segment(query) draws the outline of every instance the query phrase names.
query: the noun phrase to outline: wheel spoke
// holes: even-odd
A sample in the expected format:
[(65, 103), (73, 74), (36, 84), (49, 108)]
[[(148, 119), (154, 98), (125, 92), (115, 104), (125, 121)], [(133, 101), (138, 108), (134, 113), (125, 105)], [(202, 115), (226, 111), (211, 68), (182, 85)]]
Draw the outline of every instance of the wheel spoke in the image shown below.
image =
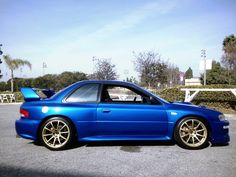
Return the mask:
[(60, 129), (59, 131), (60, 131), (67, 125), (64, 124)]
[(201, 122), (199, 122), (197, 126), (196, 125), (195, 130), (200, 126)]
[(194, 137), (192, 135), (192, 144), (196, 144), (194, 142)]
[(51, 134), (46, 134), (42, 135), (45, 136), (43, 137), (53, 135), (53, 133), (49, 133)]
[(53, 146), (55, 146), (56, 140), (58, 138), (54, 137)]
[(58, 139), (59, 144), (62, 144), (60, 140), (60, 137), (56, 138)]
[(192, 128), (194, 128), (194, 120), (192, 118)]
[(189, 136), (186, 142), (187, 143), (188, 143), (191, 137), (192, 136)]
[(61, 135), (59, 136), (65, 140), (67, 139)]
[(50, 123), (53, 129), (54, 128), (55, 128), (52, 122), (50, 122)]
[(204, 130), (206, 129), (199, 129), (201, 130), (196, 130), (196, 132), (206, 131)]
[(52, 130), (46, 127), (44, 129), (49, 131), (52, 132)]
[(205, 138), (205, 136), (197, 133), (196, 136), (201, 136), (199, 137)]
[(53, 136), (47, 140), (47, 144), (50, 140), (52, 140)]
[(59, 119), (57, 122), (57, 127), (56, 127), (58, 130), (59, 126)]
[(196, 135), (195, 138), (196, 138), (199, 143), (200, 141), (200, 140)]
[(60, 132), (61, 134), (70, 133), (68, 131), (64, 132)]
[(190, 135), (188, 132), (187, 134), (181, 135), (182, 138)]
[(187, 129), (190, 129), (189, 125), (188, 125), (186, 121), (184, 124), (185, 125), (189, 128)]

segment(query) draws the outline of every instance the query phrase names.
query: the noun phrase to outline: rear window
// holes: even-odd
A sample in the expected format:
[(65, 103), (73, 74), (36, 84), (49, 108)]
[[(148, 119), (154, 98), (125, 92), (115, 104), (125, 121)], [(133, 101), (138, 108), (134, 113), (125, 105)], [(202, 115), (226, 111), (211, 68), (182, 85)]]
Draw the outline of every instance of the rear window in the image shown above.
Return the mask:
[(88, 84), (84, 85), (80, 87), (69, 96), (66, 100), (66, 102), (97, 102), (98, 98), (98, 96), (99, 84)]

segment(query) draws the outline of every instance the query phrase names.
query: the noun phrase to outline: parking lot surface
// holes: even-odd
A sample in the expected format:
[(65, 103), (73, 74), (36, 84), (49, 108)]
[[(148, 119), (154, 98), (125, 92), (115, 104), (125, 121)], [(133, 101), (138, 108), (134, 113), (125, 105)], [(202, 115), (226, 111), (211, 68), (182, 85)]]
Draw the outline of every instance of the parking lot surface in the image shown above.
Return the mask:
[(0, 105), (0, 177), (34, 176), (59, 176), (76, 177), (74, 176), (91, 177), (95, 176), (102, 177), (141, 177), (145, 176), (150, 177), (167, 176), (205, 177), (236, 177), (236, 115), (230, 117), (230, 133), (231, 141), (228, 146), (216, 146), (210, 147), (200, 150), (186, 150), (179, 147), (173, 142), (102, 142), (83, 144), (79, 144), (69, 150), (59, 151), (51, 151), (42, 146), (36, 145), (31, 141), (20, 138), (16, 138), (14, 123), (19, 116), (19, 105)]

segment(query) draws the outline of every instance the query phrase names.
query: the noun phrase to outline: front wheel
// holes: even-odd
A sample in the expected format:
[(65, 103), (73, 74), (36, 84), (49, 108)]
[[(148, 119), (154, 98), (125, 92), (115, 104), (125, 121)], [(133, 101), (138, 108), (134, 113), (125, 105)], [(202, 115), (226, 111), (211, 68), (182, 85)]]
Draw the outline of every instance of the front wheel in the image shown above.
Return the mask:
[(63, 118), (58, 117), (54, 117), (49, 119), (43, 123), (40, 129), (40, 137), (41, 141), (48, 149), (53, 150), (60, 150), (64, 149), (70, 145), (72, 141), (73, 134), (73, 130), (70, 122)]
[(202, 119), (198, 118), (190, 117), (186, 117), (188, 118), (185, 118), (179, 122), (175, 130), (175, 138), (178, 144), (182, 147), (188, 149), (201, 149), (207, 146), (209, 138), (209, 130), (207, 124)]

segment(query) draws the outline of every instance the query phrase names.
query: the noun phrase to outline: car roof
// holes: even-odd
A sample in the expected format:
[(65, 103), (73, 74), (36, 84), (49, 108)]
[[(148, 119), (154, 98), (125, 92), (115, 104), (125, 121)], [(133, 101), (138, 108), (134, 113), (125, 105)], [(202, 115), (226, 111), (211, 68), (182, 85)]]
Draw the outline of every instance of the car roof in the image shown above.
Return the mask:
[(82, 80), (84, 81), (80, 81), (76, 83), (75, 84), (75, 85), (79, 85), (88, 83), (92, 83), (107, 84), (117, 85), (130, 86), (137, 87), (137, 86), (136, 84), (124, 81), (110, 80)]
[(52, 98), (60, 99), (66, 94), (77, 87), (84, 84), (94, 83), (101, 84), (112, 84), (116, 85), (117, 83), (117, 85), (130, 86), (130, 87), (132, 86), (137, 88), (138, 87), (134, 84), (127, 82), (122, 81), (110, 80), (81, 80), (83, 81), (79, 81), (63, 89), (56, 94)]
[(65, 96), (67, 94), (72, 91), (79, 86), (85, 84), (93, 83), (104, 84), (110, 84), (128, 86), (135, 88), (141, 92), (147, 94), (147, 95), (151, 95), (157, 98), (161, 102), (166, 102), (166, 101), (158, 97), (152, 93), (146, 90), (141, 87), (136, 85), (136, 84), (124, 81), (110, 80), (84, 80), (75, 83), (69, 86), (53, 96), (52, 99), (59, 100), (59, 101), (63, 99)]
[(89, 83), (97, 83), (112, 84), (133, 84), (128, 82), (123, 81), (111, 80), (82, 80), (84, 81), (80, 81), (77, 83), (82, 83), (80, 82), (86, 83), (84, 82)]

